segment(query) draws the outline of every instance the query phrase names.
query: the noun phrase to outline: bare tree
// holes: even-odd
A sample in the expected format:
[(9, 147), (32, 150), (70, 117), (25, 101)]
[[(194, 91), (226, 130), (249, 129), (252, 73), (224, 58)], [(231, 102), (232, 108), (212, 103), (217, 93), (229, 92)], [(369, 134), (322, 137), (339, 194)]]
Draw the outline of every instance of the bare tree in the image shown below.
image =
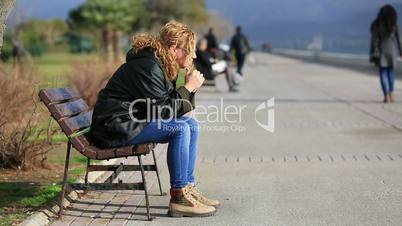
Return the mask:
[(7, 18), (15, 4), (16, 0), (0, 0), (0, 56), (3, 43), (3, 35), (5, 31), (6, 27), (6, 25), (5, 23)]

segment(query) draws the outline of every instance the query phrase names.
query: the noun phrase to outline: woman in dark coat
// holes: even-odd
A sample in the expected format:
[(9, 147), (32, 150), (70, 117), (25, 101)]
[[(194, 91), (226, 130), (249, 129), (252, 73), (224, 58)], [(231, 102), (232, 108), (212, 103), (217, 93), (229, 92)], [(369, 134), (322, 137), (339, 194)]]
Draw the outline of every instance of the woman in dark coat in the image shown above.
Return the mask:
[(385, 5), (380, 10), (376, 19), (371, 23), (371, 36), (370, 61), (376, 64), (379, 68), (380, 79), (384, 97), (384, 102), (394, 102), (394, 97), (393, 95), (395, 79), (394, 74), (394, 69), (398, 56), (402, 58), (402, 53), (401, 42), (399, 32), (399, 26), (397, 22), (397, 14), (395, 9), (390, 5)]
[(215, 206), (219, 205), (219, 201), (208, 199), (202, 195), (196, 187), (194, 174), (199, 133), (198, 122), (194, 119), (183, 115), (194, 108), (194, 96), (196, 91), (202, 84), (204, 80), (203, 76), (198, 70), (190, 71), (186, 76), (185, 86), (176, 89), (175, 84), (179, 68), (190, 68), (195, 57), (195, 34), (185, 25), (176, 21), (172, 21), (163, 26), (158, 37), (146, 34), (139, 35), (133, 38), (132, 48), (127, 55), (126, 61), (114, 74), (104, 89), (100, 91), (94, 110), (91, 128), (91, 141), (100, 148), (107, 148), (147, 143), (164, 143), (168, 142), (167, 161), (170, 177), (171, 190), (170, 188), (171, 199), (168, 212), (170, 216), (209, 216), (215, 213)]
[[(223, 73), (225, 74), (226, 80), (229, 88), (229, 92), (238, 92), (238, 91), (235, 87), (236, 85), (234, 79), (234, 74), (230, 68), (229, 69), (228, 65), (226, 61), (212, 62), (215, 60), (212, 56), (208, 50), (207, 52), (208, 43), (206, 39), (200, 39), (197, 44), (196, 52), (196, 56), (197, 56), (194, 62), (196, 69), (200, 71), (204, 76), (206, 80), (214, 80), (217, 75)], [(214, 71), (213, 67), (216, 66), (216, 63), (223, 65), (224, 65), (224, 69), (223, 66), (220, 71), (216, 71), (216, 68)]]

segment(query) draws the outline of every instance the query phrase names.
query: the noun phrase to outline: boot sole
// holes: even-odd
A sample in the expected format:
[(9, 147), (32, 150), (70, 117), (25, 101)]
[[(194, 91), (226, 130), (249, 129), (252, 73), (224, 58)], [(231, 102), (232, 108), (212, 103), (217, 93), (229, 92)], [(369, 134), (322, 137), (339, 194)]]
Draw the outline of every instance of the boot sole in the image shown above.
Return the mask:
[(216, 212), (216, 210), (212, 212), (200, 214), (192, 213), (182, 212), (174, 211), (170, 211), (169, 209), (168, 214), (168, 216), (171, 217), (204, 217), (213, 216)]

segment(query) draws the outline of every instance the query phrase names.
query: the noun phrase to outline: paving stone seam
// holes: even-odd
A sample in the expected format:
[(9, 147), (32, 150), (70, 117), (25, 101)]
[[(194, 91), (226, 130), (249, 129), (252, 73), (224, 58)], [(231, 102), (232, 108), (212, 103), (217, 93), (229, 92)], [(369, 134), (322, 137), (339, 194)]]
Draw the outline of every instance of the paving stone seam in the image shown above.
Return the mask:
[(363, 153), (358, 155), (356, 154), (352, 155), (344, 154), (320, 154), (290, 155), (292, 154), (286, 155), (269, 156), (259, 155), (247, 155), (241, 156), (237, 155), (217, 156), (201, 156), (201, 159), (198, 159), (197, 162), (204, 163), (211, 163), (215, 164), (224, 163), (242, 163), (240, 164), (249, 163), (277, 163), (281, 162), (290, 163), (317, 162), (347, 162), (351, 163), (356, 162), (369, 162), (374, 163), (379, 162), (402, 161), (402, 154), (392, 154), (382, 153), (372, 154)]

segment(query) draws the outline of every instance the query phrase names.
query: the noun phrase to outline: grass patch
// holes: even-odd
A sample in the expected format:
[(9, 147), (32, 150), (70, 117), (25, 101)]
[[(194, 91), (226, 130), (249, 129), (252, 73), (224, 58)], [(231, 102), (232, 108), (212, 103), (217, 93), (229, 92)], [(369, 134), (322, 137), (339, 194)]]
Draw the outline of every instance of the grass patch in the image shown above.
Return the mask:
[[(53, 144), (58, 144), (69, 141), (66, 135), (62, 133), (58, 133), (60, 134), (55, 134), (50, 137), (50, 142)], [(28, 137), (27, 141), (30, 142), (34, 141), (35, 140), (40, 141), (44, 141), (48, 138), (47, 137), (46, 135), (41, 135), (37, 137), (33, 135), (34, 136)]]
[[(49, 162), (54, 163), (60, 164), (64, 164), (65, 162), (65, 148), (63, 147), (62, 146), (61, 150), (52, 150), (50, 154), (49, 155)], [(72, 149), (70, 160), (70, 164), (76, 167), (79, 166), (86, 166), (87, 162), (87, 157), (84, 156), (77, 152), (73, 150)], [(91, 163), (97, 163), (101, 162), (101, 160), (91, 160)]]
[(70, 73), (73, 66), (72, 62), (77, 61), (88, 60), (97, 56), (93, 55), (89, 55), (73, 54), (66, 52), (54, 52), (52, 53), (47, 53), (40, 57), (34, 58), (34, 62), (38, 67), (39, 73), (48, 77), (48, 78), (52, 78), (57, 77), (57, 78), (64, 77), (69, 73)]
[(27, 217), (31, 211), (41, 206), (54, 200), (58, 195), (61, 190), (61, 185), (57, 184), (47, 184), (43, 185), (36, 183), (32, 183), (25, 182), (21, 183), (0, 183), (0, 226), (9, 226), (21, 221)]
[(76, 61), (86, 61), (98, 57), (97, 55), (93, 54), (74, 54), (67, 52), (49, 52), (39, 57), (35, 57), (33, 60), (38, 69), (38, 73), (44, 80), (47, 84), (47, 86), (53, 87), (57, 87), (66, 86), (70, 84), (70, 82), (66, 75), (70, 74)]
[[(92, 59), (100, 57), (95, 54), (74, 54), (67, 52), (48, 52), (39, 57), (34, 57), (33, 60), (34, 65), (37, 70), (38, 76), (42, 79), (45, 86), (48, 87), (59, 87), (68, 85), (70, 83), (67, 75), (71, 73), (74, 66), (74, 62), (91, 60)], [(1, 66), (9, 69), (13, 68), (12, 61), (7, 62), (0, 62)], [(24, 65), (25, 64), (29, 63), (24, 60), (23, 61)]]
[(3, 208), (0, 207), (0, 226), (11, 226), (16, 224), (17, 223), (22, 221), (26, 218), (28, 214), (23, 211), (19, 210), (17, 210), (11, 214), (7, 213), (9, 211), (7, 211)]
[(0, 194), (2, 194), (2, 198), (0, 200), (0, 206), (17, 207), (38, 207), (53, 200), (61, 190), (61, 186), (58, 184), (46, 184), (44, 185), (36, 183), (23, 182), (21, 183), (0, 183)]

